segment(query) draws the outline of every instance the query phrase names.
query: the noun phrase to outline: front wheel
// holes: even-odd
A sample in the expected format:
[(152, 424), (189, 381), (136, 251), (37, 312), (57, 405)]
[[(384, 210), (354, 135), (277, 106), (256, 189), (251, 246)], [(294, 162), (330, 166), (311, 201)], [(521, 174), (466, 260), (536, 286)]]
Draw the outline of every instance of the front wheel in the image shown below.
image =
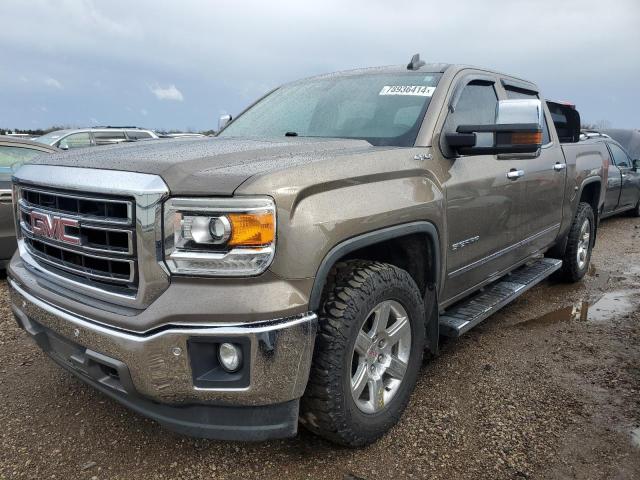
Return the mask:
[(361, 446), (374, 442), (397, 422), (405, 408), (416, 382), (421, 363), (425, 340), (425, 314), (423, 298), (416, 284), (407, 272), (389, 264), (359, 260), (340, 263), (335, 267), (321, 308), (318, 334), (308, 386), (302, 401), (301, 423), (310, 430), (334, 442), (349, 446)]
[(592, 207), (587, 203), (581, 202), (578, 206), (574, 219), (569, 232), (561, 273), (563, 279), (570, 282), (576, 282), (583, 278), (587, 271), (589, 266), (594, 241), (595, 223), (595, 218)]

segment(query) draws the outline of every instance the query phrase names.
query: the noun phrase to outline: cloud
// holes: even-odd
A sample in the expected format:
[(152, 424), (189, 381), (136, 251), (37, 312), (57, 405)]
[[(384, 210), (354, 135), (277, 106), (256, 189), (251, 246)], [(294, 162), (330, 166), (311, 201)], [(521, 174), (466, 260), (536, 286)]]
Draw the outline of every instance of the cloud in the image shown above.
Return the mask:
[(177, 89), (175, 85), (171, 84), (171, 85), (165, 88), (161, 87), (157, 85), (152, 87), (150, 87), (150, 91), (160, 100), (164, 100), (183, 101), (184, 99), (183, 95), (181, 91)]
[(63, 85), (59, 81), (54, 78), (50, 77), (46, 77), (44, 81), (45, 85), (56, 88), (57, 89), (63, 89)]
[[(0, 68), (0, 118), (16, 127), (31, 125), (30, 108), (46, 102), (50, 113), (41, 116), (42, 126), (75, 123), (92, 115), (113, 124), (132, 124), (144, 114), (138, 112), (145, 104), (149, 112), (144, 119), (155, 126), (170, 129), (192, 126), (206, 130), (215, 126), (218, 111), (235, 114), (272, 87), (302, 77), (344, 69), (391, 64), (406, 65), (413, 53), (420, 52), (424, 61), (462, 63), (491, 68), (535, 81), (547, 98), (572, 100), (587, 123), (607, 118), (616, 127), (640, 127), (640, 97), (637, 86), (640, 69), (635, 46), (640, 44), (640, 1), (634, 0), (603, 2), (599, 0), (473, 1), (448, 2), (445, 9), (435, 0), (365, 0), (310, 2), (245, 0), (240, 8), (233, 0), (164, 2), (161, 9), (153, 0), (99, 2), (95, 0), (31, 0), (32, 8), (24, 9), (23, 0), (3, 0), (1, 37), (3, 65), (11, 65), (11, 69)], [(45, 76), (54, 76), (64, 89), (44, 84)], [(622, 101), (610, 99), (611, 91)], [(237, 35), (241, 25), (244, 35)]]

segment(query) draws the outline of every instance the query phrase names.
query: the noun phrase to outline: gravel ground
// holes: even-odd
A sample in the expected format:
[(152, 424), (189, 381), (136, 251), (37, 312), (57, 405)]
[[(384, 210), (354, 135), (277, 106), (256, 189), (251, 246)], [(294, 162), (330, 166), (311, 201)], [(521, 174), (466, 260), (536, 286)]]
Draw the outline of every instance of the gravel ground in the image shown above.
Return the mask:
[(5, 281), (0, 288), (0, 478), (102, 479), (107, 478), (168, 478), (387, 479), (418, 478), (441, 479), (515, 479), (538, 478), (561, 479), (640, 479), (640, 308), (640, 220), (621, 217), (603, 222), (589, 274), (584, 282), (573, 286), (546, 281), (459, 340), (446, 342), (439, 357), (426, 363), (407, 411), (398, 426), (376, 444), (360, 450), (339, 449), (303, 431), (295, 439), (257, 444), (226, 443), (192, 439), (175, 435), (136, 415), (91, 389), (54, 365), (17, 329), (10, 312)]

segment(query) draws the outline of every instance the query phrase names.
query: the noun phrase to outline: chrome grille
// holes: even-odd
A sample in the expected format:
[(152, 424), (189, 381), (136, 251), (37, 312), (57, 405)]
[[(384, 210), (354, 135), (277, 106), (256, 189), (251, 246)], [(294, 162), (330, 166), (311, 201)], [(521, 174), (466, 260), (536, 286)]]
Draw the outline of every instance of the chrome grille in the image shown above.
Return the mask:
[[(126, 290), (133, 295), (137, 289), (137, 262), (135, 244), (134, 201), (124, 198), (103, 197), (91, 194), (78, 194), (23, 186), (19, 188), (18, 201), (20, 228), (25, 247), (41, 267), (68, 276), (77, 281), (87, 282), (104, 289)], [(40, 227), (34, 223), (34, 214), (38, 219)], [(60, 219), (67, 221), (67, 225), (58, 224)]]
[(104, 198), (96, 198), (81, 196), (76, 194), (56, 192), (30, 188), (21, 188), (21, 199), (24, 204), (34, 207), (52, 211), (102, 223), (123, 224), (132, 225), (133, 213), (132, 202), (127, 200)]

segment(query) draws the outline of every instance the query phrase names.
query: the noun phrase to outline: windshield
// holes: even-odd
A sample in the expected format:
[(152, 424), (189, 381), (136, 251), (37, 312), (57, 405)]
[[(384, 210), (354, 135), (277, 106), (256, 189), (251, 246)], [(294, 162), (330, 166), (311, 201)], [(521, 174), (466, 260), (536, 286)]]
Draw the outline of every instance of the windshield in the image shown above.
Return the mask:
[(350, 76), (337, 76), (299, 82), (281, 87), (260, 101), (235, 120), (219, 134), (223, 137), (260, 137), (297, 136), (365, 139), (374, 145), (413, 146), (422, 119), (441, 74), (437, 73), (427, 73), (408, 72), (399, 74), (366, 74)]
[(52, 145), (63, 136), (67, 132), (63, 131), (55, 131), (48, 133), (36, 138), (35, 137), (34, 141), (48, 145)]

